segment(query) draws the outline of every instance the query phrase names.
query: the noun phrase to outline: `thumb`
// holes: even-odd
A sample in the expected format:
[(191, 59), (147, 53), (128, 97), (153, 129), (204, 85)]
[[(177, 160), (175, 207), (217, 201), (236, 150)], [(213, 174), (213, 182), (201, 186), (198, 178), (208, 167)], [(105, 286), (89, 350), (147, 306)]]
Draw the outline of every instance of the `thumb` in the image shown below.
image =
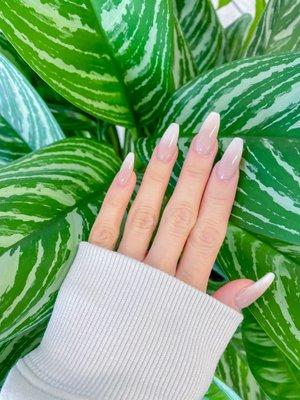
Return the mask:
[(213, 295), (214, 299), (215, 298), (226, 305), (239, 311), (255, 302), (269, 287), (272, 283), (275, 277), (275, 273), (269, 272), (261, 278), (255, 282), (249, 279), (240, 279), (232, 281), (226, 284), (216, 291)]

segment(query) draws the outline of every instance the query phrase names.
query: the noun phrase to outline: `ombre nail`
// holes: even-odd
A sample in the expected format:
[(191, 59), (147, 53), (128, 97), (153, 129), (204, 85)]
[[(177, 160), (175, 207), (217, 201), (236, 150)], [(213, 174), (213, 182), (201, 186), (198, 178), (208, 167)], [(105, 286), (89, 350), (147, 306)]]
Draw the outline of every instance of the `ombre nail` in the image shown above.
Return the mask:
[(206, 155), (210, 154), (214, 147), (215, 147), (217, 134), (218, 134), (220, 123), (220, 115), (215, 112), (211, 112), (207, 117), (204, 122), (195, 138), (195, 149), (199, 154)]
[(219, 162), (217, 166), (217, 174), (220, 179), (225, 180), (230, 180), (235, 174), (239, 167), (240, 162), (243, 150), (243, 140), (240, 138), (234, 138), (229, 145), (224, 153), (222, 158)]
[(275, 278), (275, 273), (269, 272), (257, 281), (238, 292), (235, 298), (235, 303), (238, 309), (242, 309), (249, 306), (259, 298), (271, 285)]
[(122, 186), (125, 186), (129, 181), (130, 180), (134, 165), (134, 154), (135, 153), (132, 152), (128, 153), (123, 162), (117, 175), (117, 183)]
[(167, 129), (161, 139), (158, 145), (157, 150), (157, 157), (162, 161), (167, 162), (171, 160), (173, 156), (177, 146), (177, 144), (179, 133), (179, 125), (176, 123), (172, 123)]

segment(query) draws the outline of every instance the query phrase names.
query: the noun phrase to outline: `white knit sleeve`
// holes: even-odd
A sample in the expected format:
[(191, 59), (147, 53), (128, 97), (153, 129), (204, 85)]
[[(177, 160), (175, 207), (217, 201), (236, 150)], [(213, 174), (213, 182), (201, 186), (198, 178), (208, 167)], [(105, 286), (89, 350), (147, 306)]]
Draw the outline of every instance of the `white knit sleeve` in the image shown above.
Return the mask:
[(73, 264), (59, 292), (52, 316), (40, 346), (18, 362), (9, 374), (0, 395), (0, 400), (183, 400), (198, 400), (202, 398), (210, 385), (218, 360), (242, 319), (242, 315), (213, 298), (189, 286), (176, 278), (129, 257), (82, 241)]

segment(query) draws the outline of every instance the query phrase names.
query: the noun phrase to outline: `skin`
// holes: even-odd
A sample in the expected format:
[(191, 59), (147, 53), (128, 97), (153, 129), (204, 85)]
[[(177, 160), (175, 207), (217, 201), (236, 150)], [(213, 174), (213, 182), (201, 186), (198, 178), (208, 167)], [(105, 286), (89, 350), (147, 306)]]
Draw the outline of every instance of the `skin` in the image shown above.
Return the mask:
[[(177, 145), (170, 160), (160, 160), (156, 146), (146, 170), (138, 193), (132, 204), (128, 214), (123, 235), (117, 249), (115, 247), (119, 236), (121, 223), (136, 184), (136, 173), (131, 171), (127, 183), (120, 184), (117, 173), (106, 195), (89, 237), (89, 242), (123, 254), (144, 262), (153, 267), (172, 275), (199, 290), (205, 292), (210, 274), (220, 248), (224, 240), (231, 211), (236, 193), (239, 176), (239, 170), (238, 166), (232, 177), (224, 180), (220, 179), (217, 173), (218, 163), (213, 166), (217, 151), (217, 140), (215, 140), (209, 154), (200, 154), (196, 150), (195, 137), (192, 141), (181, 171), (176, 187), (163, 212), (160, 223), (157, 228), (163, 197), (173, 168), (178, 155)], [(240, 307), (235, 302), (236, 295), (243, 289), (252, 285), (253, 281), (246, 279), (240, 279), (228, 283), (212, 295), (228, 306), (240, 311)], [(150, 248), (150, 241), (156, 226), (157, 230)]]

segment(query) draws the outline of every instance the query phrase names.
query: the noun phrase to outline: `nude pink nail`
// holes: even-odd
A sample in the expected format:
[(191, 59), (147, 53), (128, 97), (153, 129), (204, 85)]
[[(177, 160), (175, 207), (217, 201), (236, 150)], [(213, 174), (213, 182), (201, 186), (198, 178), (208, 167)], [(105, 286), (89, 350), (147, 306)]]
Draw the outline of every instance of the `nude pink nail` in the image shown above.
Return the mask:
[(249, 306), (259, 298), (271, 285), (275, 278), (275, 273), (269, 272), (257, 281), (238, 292), (235, 298), (235, 303), (238, 309), (242, 309)]
[(198, 153), (202, 155), (206, 155), (210, 154), (214, 147), (215, 147), (217, 135), (219, 130), (220, 122), (220, 115), (215, 112), (211, 112), (207, 117), (204, 122), (195, 138), (195, 149)]
[(128, 153), (123, 162), (117, 175), (117, 183), (122, 186), (125, 186), (129, 181), (131, 177), (133, 171), (134, 163), (134, 154), (135, 153), (132, 152)]
[(179, 133), (179, 125), (176, 123), (172, 123), (167, 129), (161, 139), (158, 145), (157, 150), (157, 156), (161, 161), (166, 162), (170, 161), (172, 158), (176, 149)]
[(239, 167), (240, 162), (243, 150), (243, 140), (240, 138), (234, 138), (229, 145), (224, 153), (222, 158), (219, 162), (217, 166), (217, 174), (220, 179), (225, 180), (230, 180), (235, 174)]

